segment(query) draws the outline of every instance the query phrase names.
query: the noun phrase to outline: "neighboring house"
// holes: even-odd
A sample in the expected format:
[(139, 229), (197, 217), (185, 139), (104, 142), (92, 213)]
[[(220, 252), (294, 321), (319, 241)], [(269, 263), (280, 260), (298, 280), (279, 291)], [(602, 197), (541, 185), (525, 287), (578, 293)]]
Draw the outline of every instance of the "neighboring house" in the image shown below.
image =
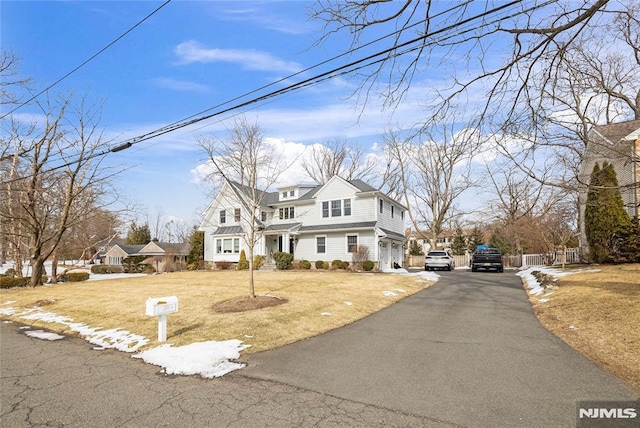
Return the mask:
[(118, 243), (109, 248), (105, 253), (103, 259), (105, 264), (118, 266), (123, 264), (123, 260), (128, 257), (141, 256), (145, 256), (145, 259), (140, 263), (152, 265), (156, 270), (156, 272), (165, 272), (168, 268), (180, 263), (185, 263), (190, 250), (190, 244), (164, 243), (155, 240), (145, 245), (129, 245)]
[(634, 120), (610, 125), (594, 126), (591, 130), (580, 172), (579, 179), (582, 186), (579, 196), (580, 245), (583, 250), (588, 249), (584, 227), (584, 216), (590, 176), (596, 162), (601, 166), (606, 161), (613, 165), (616, 173), (621, 195), (627, 211), (631, 217), (638, 217), (640, 208), (640, 120)]
[(148, 264), (154, 266), (157, 272), (164, 272), (182, 266), (186, 269), (186, 263), (187, 257), (190, 251), (190, 243), (168, 243), (156, 241), (152, 241), (138, 251), (137, 255), (146, 257), (140, 264)]
[(145, 245), (129, 245), (118, 243), (109, 248), (104, 254), (103, 259), (105, 264), (114, 266), (118, 266), (123, 264), (123, 260), (128, 257), (135, 256)]
[(253, 213), (248, 213), (250, 189), (235, 182), (226, 181), (218, 194), (207, 209), (200, 230), (204, 232), (204, 260), (210, 262), (237, 262), (242, 248), (248, 256), (247, 245), (243, 237), (252, 217), (259, 227), (259, 238), (254, 248), (254, 254), (264, 255), (268, 264), (273, 263), (273, 254), (277, 252), (292, 253), (295, 260), (324, 261), (340, 260), (351, 262), (353, 254), (358, 246), (366, 246), (369, 251), (369, 259), (377, 263), (379, 269), (386, 269), (403, 262), (404, 227), (406, 207), (361, 180), (348, 181), (334, 175), (325, 185), (302, 185), (279, 188), (277, 192), (259, 192), (262, 196), (258, 210)]

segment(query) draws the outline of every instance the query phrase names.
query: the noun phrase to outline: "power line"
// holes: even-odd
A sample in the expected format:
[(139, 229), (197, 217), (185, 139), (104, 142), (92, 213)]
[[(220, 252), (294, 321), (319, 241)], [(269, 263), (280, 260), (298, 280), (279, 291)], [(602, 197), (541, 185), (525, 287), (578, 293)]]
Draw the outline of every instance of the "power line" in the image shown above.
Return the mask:
[(134, 25), (96, 53), (70, 71), (38, 93), (14, 108), (4, 115), (0, 116), (0, 119), (2, 119), (26, 105), (51, 89), (62, 81), (94, 59), (119, 41), (135, 29), (168, 4), (172, 0), (167, 0), (162, 4)]
[[(206, 115), (195, 118), (199, 113), (150, 132), (124, 141), (115, 147), (98, 152), (84, 160), (88, 160), (111, 153), (119, 152), (140, 143), (166, 134), (225, 113), (248, 106), (288, 92), (318, 84), (327, 80), (356, 71), (386, 60), (390, 57), (376, 58), (381, 56), (390, 54), (400, 48), (408, 48), (391, 56), (399, 56), (451, 38), (459, 36), (469, 31), (487, 26), (501, 21), (539, 8), (557, 1), (551, 0), (505, 17), (499, 17), (490, 23), (486, 23), (428, 43), (410, 47), (413, 44), (468, 24), (478, 19), (497, 13), (521, 2), (521, 0), (515, 0), (448, 26), (420, 36), (370, 55), (303, 80), (288, 86)], [(51, 168), (44, 172), (51, 172), (77, 163), (80, 160), (74, 160)], [(261, 90), (257, 89), (212, 108), (202, 111), (206, 112)], [(6, 183), (16, 181), (29, 177), (21, 177), (21, 178), (3, 182)], [(290, 78), (279, 79), (279, 82)], [(345, 56), (343, 54), (333, 58)], [(319, 64), (326, 64), (328, 60)], [(273, 84), (262, 87), (265, 88)], [(317, 67), (317, 65), (308, 69)]]

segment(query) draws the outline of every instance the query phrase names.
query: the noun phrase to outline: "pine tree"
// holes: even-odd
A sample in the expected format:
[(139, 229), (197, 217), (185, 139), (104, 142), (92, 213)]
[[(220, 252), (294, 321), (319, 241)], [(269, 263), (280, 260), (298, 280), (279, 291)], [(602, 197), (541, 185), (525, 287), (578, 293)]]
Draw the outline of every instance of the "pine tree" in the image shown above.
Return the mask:
[(417, 256), (424, 255), (424, 253), (421, 246), (418, 244), (417, 240), (412, 240), (410, 246), (409, 250), (409, 254), (413, 256)]
[(629, 225), (631, 221), (630, 217), (624, 208), (624, 204), (619, 189), (615, 170), (612, 164), (605, 162), (601, 168), (596, 162), (591, 174), (585, 210), (585, 231), (590, 251), (591, 261), (596, 263), (611, 262), (613, 258), (613, 237)]
[(484, 244), (484, 234), (480, 228), (474, 227), (473, 232), (472, 230), (471, 236), (469, 236), (467, 240), (468, 244), (468, 249), (472, 254), (476, 250), (477, 246)]
[(131, 245), (144, 245), (148, 244), (151, 240), (151, 234), (150, 229), (148, 223), (143, 224), (145, 225), (137, 226), (136, 221), (132, 221), (127, 236), (125, 240), (126, 244)]
[(242, 249), (239, 256), (239, 260), (237, 266), (237, 270), (245, 270), (249, 269), (249, 265), (244, 249)]
[(190, 244), (190, 251), (187, 257), (187, 261), (188, 265), (199, 265), (202, 260), (204, 260), (204, 233), (200, 231), (199, 232), (195, 226), (189, 240)]
[(467, 240), (465, 236), (461, 227), (457, 227), (454, 235), (452, 239), (451, 248), (453, 255), (465, 255), (467, 248)]

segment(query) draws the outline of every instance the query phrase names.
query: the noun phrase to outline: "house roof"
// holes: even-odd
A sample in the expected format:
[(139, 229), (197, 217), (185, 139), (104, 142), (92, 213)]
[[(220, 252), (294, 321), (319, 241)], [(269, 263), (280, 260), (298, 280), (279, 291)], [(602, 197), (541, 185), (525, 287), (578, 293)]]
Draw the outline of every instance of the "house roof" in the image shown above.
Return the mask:
[(272, 224), (265, 228), (265, 231), (277, 231), (290, 230), (300, 226), (302, 224), (300, 223), (289, 223), (287, 224)]
[[(272, 206), (280, 204), (284, 204), (294, 202), (310, 200), (314, 198), (318, 192), (326, 183), (316, 186), (296, 199), (289, 199), (285, 201), (279, 200), (279, 191), (272, 192), (256, 189), (257, 191), (262, 193), (262, 197), (260, 203), (261, 206)], [(356, 188), (359, 192), (378, 192), (387, 198), (393, 200), (392, 198), (382, 192), (378, 189), (359, 179), (353, 180), (344, 180)], [(248, 198), (253, 198), (253, 193), (251, 187), (232, 181), (228, 182)], [(310, 186), (302, 186), (306, 188), (310, 188)], [(395, 202), (401, 205), (397, 200)]]
[(398, 239), (403, 240), (407, 239), (406, 238), (403, 234), (391, 231), (387, 229), (382, 228), (378, 228), (383, 232), (389, 237)]
[(146, 246), (147, 245), (135, 245), (119, 244), (115, 244), (129, 255), (136, 255), (140, 250)]
[(634, 120), (625, 122), (596, 126), (592, 129), (595, 131), (613, 144), (617, 143), (629, 136), (640, 129), (640, 120)]
[(157, 246), (161, 248), (165, 253), (178, 254), (188, 254), (191, 247), (189, 243), (176, 243), (158, 242), (154, 242)]
[(211, 234), (214, 235), (234, 235), (239, 234), (243, 232), (242, 228), (239, 226), (228, 226), (226, 227), (219, 227)]
[(332, 224), (322, 225), (302, 226), (299, 230), (300, 232), (319, 231), (331, 230), (352, 229), (357, 229), (370, 228), (375, 227), (376, 223), (374, 220), (370, 222), (360, 222), (352, 223)]

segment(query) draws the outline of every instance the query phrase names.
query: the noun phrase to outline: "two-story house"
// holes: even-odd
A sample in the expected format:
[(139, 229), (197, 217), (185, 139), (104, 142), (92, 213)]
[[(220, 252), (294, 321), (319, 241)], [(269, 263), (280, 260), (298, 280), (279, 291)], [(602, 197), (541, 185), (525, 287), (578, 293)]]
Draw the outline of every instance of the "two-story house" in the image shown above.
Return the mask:
[[(279, 188), (276, 192), (266, 192), (248, 188), (232, 181), (226, 181), (218, 194), (207, 209), (200, 230), (204, 232), (204, 260), (210, 262), (237, 262), (242, 248), (248, 255), (246, 234), (249, 226), (247, 221), (253, 221), (258, 233), (254, 248), (254, 254), (264, 255), (268, 264), (272, 262), (274, 252), (291, 252), (296, 260), (323, 261), (341, 260), (351, 262), (353, 254), (359, 246), (366, 246), (369, 252), (369, 259), (377, 263), (379, 270), (392, 268), (395, 263), (402, 266), (406, 207), (361, 180), (350, 181), (334, 176), (324, 185), (300, 185)], [(260, 201), (254, 212), (250, 212), (253, 200)]]

